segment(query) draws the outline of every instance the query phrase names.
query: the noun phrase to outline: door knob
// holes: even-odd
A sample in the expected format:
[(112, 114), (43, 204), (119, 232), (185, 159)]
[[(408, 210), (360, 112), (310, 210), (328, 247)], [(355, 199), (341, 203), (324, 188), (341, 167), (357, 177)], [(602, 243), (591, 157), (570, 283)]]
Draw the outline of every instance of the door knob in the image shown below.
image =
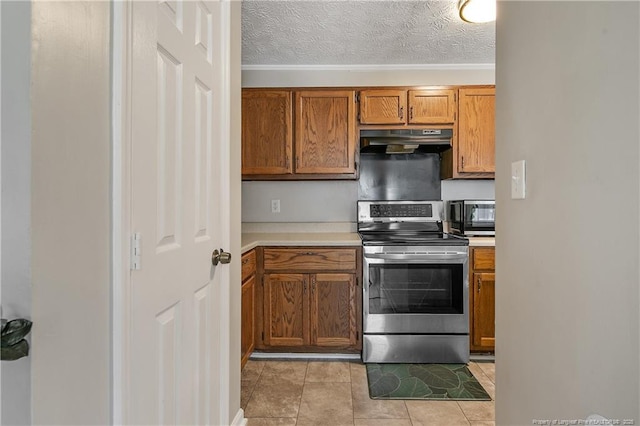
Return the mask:
[(220, 250), (215, 249), (212, 254), (212, 264), (215, 266), (219, 264), (217, 263), (226, 264), (230, 263), (232, 257), (230, 253), (225, 251), (221, 248)]

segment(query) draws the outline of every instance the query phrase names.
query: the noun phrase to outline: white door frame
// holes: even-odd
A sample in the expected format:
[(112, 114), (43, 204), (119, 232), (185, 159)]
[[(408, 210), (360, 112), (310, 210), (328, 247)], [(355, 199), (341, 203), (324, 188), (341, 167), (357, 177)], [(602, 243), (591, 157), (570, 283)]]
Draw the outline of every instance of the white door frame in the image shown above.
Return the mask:
[[(127, 424), (129, 416), (129, 382), (128, 359), (130, 335), (129, 331), (131, 299), (129, 291), (130, 285), (130, 266), (131, 178), (131, 125), (130, 120), (132, 92), (131, 88), (132, 44), (132, 0), (112, 1), (112, 154), (112, 209), (111, 213), (112, 221), (112, 301), (111, 424)], [(231, 424), (245, 424), (241, 408), (237, 413), (231, 413), (229, 391), (231, 387), (230, 356), (230, 340), (231, 309), (228, 303), (221, 303), (220, 352), (220, 416)], [(231, 68), (230, 33), (231, 0), (221, 0), (222, 29), (223, 49), (220, 53), (223, 65), (222, 74), (224, 82), (220, 95), (225, 105), (230, 105)], [(228, 203), (231, 199), (231, 176), (229, 162), (222, 162), (222, 178), (224, 182), (222, 196)], [(231, 108), (224, 108), (221, 120), (225, 132), (222, 137), (230, 141)], [(228, 226), (222, 229), (221, 247), (231, 247), (231, 231)], [(224, 301), (230, 301), (229, 286), (222, 286), (220, 297)], [(230, 148), (228, 143), (221, 154), (226, 158), (230, 158)], [(226, 213), (222, 218), (223, 223), (231, 223), (231, 217)]]
[(112, 100), (111, 104), (112, 122), (111, 188), (112, 192), (111, 230), (112, 257), (111, 320), (112, 324), (111, 401), (111, 424), (126, 424), (129, 410), (128, 403), (129, 391), (127, 387), (129, 375), (126, 362), (129, 345), (130, 304), (129, 243), (131, 216), (131, 174), (130, 170), (131, 154), (131, 125), (130, 121), (131, 105), (131, 51), (132, 3), (128, 1), (111, 1), (112, 19), (112, 43), (111, 50)]
[(126, 369), (129, 364), (128, 356), (129, 348), (129, 329), (126, 325), (130, 323), (130, 301), (129, 244), (131, 212), (130, 195), (131, 182), (130, 173), (131, 128), (130, 123), (131, 99), (131, 89), (129, 85), (131, 78), (131, 29), (132, 3), (128, 1), (112, 1), (112, 128), (112, 241), (112, 374), (111, 393), (112, 403), (112, 424), (124, 424), (128, 418), (128, 408), (129, 394), (127, 386), (129, 374)]

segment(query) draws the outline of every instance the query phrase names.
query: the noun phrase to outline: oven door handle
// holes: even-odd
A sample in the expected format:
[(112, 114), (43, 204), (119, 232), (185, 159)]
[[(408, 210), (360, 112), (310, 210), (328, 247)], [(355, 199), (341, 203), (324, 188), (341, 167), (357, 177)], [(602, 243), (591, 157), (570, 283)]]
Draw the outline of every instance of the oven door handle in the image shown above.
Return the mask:
[(388, 260), (396, 260), (400, 261), (415, 260), (427, 260), (431, 259), (436, 260), (464, 260), (468, 258), (468, 252), (448, 251), (426, 251), (424, 252), (387, 253), (365, 253), (364, 256), (366, 258)]

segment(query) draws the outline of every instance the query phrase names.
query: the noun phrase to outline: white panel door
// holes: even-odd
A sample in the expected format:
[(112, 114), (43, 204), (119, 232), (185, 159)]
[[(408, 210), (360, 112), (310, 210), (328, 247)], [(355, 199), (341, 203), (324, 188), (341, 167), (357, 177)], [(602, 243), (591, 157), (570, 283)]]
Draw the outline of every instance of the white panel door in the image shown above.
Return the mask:
[(222, 97), (220, 2), (214, 1), (136, 1), (133, 5), (132, 21), (131, 116), (131, 231), (141, 234), (141, 254), (140, 269), (131, 272), (128, 374), (128, 424), (220, 424), (220, 309), (222, 285), (228, 285), (228, 267), (222, 264), (213, 267), (211, 260), (212, 251), (223, 245), (221, 220), (227, 216), (221, 194), (228, 192), (221, 186), (229, 182), (221, 174), (222, 153), (226, 152), (221, 116), (224, 107)]

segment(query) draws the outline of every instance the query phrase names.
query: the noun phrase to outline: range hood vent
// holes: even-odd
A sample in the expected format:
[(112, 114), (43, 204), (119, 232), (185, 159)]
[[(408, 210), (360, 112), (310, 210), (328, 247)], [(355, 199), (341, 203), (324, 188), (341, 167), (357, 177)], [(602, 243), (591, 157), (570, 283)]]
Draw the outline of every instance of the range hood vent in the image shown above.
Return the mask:
[(364, 129), (360, 130), (360, 151), (365, 153), (370, 152), (375, 153), (398, 154), (409, 154), (414, 152), (437, 153), (445, 151), (452, 146), (453, 129), (449, 128), (442, 129), (386, 129), (382, 130)]

